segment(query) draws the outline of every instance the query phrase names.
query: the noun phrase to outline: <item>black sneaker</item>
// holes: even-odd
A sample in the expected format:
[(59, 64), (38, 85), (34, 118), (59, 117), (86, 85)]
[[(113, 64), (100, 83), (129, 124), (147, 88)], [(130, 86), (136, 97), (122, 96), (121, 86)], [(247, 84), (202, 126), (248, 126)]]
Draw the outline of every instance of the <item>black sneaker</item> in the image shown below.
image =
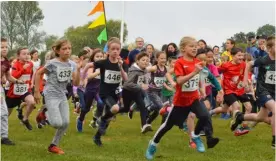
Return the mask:
[(108, 122), (106, 120), (102, 120), (101, 118), (97, 120), (98, 126), (99, 124), (98, 128), (99, 132), (103, 135), (105, 135), (106, 130), (108, 126)]
[(132, 119), (133, 117), (133, 111), (129, 111), (128, 114), (129, 119)]
[(22, 121), (24, 120), (21, 121), (24, 126), (25, 124), (25, 126), (28, 130), (32, 130), (32, 127), (28, 120)]
[(208, 148), (212, 148), (216, 146), (218, 144), (219, 140), (219, 138), (211, 138), (207, 140), (207, 146)]
[(38, 129), (42, 129), (43, 127), (44, 126), (40, 123), (38, 123), (37, 126)]
[(241, 112), (237, 112), (235, 115), (234, 119), (231, 121), (231, 127), (230, 125), (231, 131), (234, 131), (238, 126), (238, 125), (242, 123), (241, 118), (240, 120), (242, 113)]
[(102, 143), (100, 138), (93, 137), (93, 140), (96, 145), (100, 147), (101, 145), (102, 147)]
[(271, 148), (274, 149), (275, 149), (275, 142), (272, 142), (272, 144)]
[(22, 121), (23, 119), (23, 115), (22, 108), (20, 106), (17, 110), (18, 112), (18, 116), (17, 114), (18, 119)]
[(1, 144), (8, 145), (15, 145), (15, 143), (14, 143), (10, 140), (8, 139), (10, 138), (2, 138), (1, 140)]

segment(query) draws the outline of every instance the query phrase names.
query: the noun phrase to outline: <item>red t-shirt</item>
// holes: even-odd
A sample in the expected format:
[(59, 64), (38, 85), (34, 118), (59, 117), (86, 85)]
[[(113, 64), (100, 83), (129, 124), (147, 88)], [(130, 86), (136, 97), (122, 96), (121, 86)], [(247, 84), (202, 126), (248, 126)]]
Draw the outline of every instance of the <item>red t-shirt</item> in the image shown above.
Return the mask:
[(233, 64), (232, 61), (230, 61), (223, 64), (218, 68), (220, 72), (222, 72), (223, 73), (222, 86), (223, 89), (225, 94), (235, 94), (239, 96), (243, 95), (245, 93), (244, 89), (241, 85), (241, 84), (243, 81), (244, 73), (246, 65), (245, 61), (239, 64)]
[[(197, 74), (188, 81), (182, 85), (177, 84), (176, 86), (176, 90), (174, 98), (173, 103), (175, 106), (179, 106), (183, 107), (190, 106), (195, 100), (199, 99), (199, 91), (198, 93), (199, 85), (199, 74)], [(195, 64), (199, 63), (200, 61), (197, 59), (195, 57), (193, 61), (189, 61), (182, 59), (184, 58), (180, 58), (176, 61), (175, 65), (174, 70), (176, 77), (180, 76), (184, 76), (189, 74), (195, 70)]]
[[(31, 83), (33, 71), (33, 64), (34, 63), (30, 62), (23, 63), (18, 60), (13, 64), (11, 74), (14, 78), (22, 80), (26, 83), (21, 85), (18, 84), (14, 85), (16, 84), (11, 83), (10, 88), (7, 94), (8, 97), (13, 98), (19, 98), (22, 94), (23, 96), (25, 91), (25, 94), (27, 90), (27, 92), (31, 92)], [(22, 67), (26, 64), (29, 64), (29, 67), (26, 69), (25, 69)], [(14, 87), (16, 86), (16, 88)], [(15, 91), (14, 89), (15, 88)]]

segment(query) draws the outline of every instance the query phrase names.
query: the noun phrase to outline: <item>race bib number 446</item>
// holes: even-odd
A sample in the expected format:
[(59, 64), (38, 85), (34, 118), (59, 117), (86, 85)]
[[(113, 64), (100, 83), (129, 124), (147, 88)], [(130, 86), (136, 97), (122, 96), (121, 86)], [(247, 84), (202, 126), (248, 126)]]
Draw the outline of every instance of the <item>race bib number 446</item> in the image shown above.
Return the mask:
[(21, 95), (19, 96), (26, 94), (24, 93), (28, 92), (29, 85), (27, 84), (14, 84), (13, 94), (14, 93), (16, 95)]
[(105, 78), (104, 82), (110, 84), (116, 84), (120, 83), (121, 79), (121, 72), (119, 71), (106, 70), (105, 73)]
[(72, 76), (72, 68), (70, 67), (58, 67), (57, 70), (57, 77), (59, 82), (64, 82), (70, 80)]
[(195, 91), (199, 89), (199, 74), (197, 74), (188, 81), (182, 85), (182, 91), (184, 92), (188, 92)]
[(275, 74), (276, 76), (275, 71), (267, 71), (266, 74), (265, 83), (270, 84), (275, 84), (276, 79), (275, 81)]

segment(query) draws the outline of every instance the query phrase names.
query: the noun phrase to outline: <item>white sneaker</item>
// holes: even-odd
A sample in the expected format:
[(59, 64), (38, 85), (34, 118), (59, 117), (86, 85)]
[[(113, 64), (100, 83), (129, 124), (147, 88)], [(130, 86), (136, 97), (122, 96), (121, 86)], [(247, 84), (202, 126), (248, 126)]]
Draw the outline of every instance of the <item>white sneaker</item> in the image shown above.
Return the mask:
[(153, 131), (152, 128), (151, 124), (145, 124), (142, 128), (141, 133), (145, 134), (146, 133), (150, 131)]

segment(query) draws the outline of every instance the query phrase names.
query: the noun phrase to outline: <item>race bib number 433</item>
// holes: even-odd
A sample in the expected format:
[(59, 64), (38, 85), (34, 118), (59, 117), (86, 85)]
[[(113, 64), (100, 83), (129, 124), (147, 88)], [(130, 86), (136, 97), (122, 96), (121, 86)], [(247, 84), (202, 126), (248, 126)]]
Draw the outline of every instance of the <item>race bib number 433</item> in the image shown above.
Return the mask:
[(275, 84), (276, 79), (275, 81), (275, 74), (276, 76), (275, 71), (267, 71), (266, 74), (265, 83), (270, 84)]
[(188, 81), (182, 85), (182, 91), (184, 92), (188, 92), (195, 91), (199, 89), (199, 74), (197, 74)]
[(119, 71), (106, 70), (105, 73), (105, 78), (104, 82), (110, 84), (116, 84), (120, 83), (121, 79), (121, 72)]
[(57, 70), (57, 77), (59, 82), (64, 82), (70, 80), (72, 76), (72, 68), (70, 67), (58, 67)]
[(21, 95), (19, 96), (26, 94), (24, 93), (28, 92), (29, 85), (27, 84), (14, 84), (13, 94), (14, 93), (16, 95)]

